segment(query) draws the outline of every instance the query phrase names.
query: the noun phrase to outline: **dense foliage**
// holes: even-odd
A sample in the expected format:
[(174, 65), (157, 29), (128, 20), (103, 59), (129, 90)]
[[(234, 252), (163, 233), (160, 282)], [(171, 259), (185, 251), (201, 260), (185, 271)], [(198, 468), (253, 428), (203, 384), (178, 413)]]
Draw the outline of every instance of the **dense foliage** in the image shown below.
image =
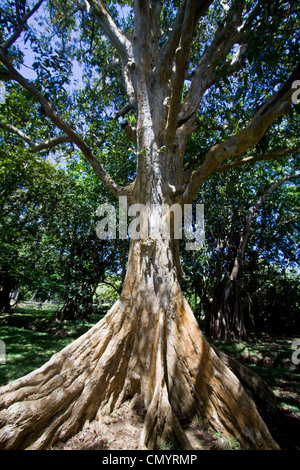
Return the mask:
[[(1, 148), (0, 166), (1, 246), (0, 258), (1, 310), (10, 309), (9, 297), (15, 289), (21, 288), (21, 296), (37, 294), (37, 298), (57, 297), (65, 301), (65, 315), (75, 318), (91, 310), (94, 294), (99, 282), (104, 281), (119, 289), (124, 275), (129, 241), (101, 241), (95, 236), (96, 210), (100, 202), (114, 202), (113, 197), (91, 171), (74, 144), (66, 140), (59, 146), (42, 146), (44, 142), (59, 135), (57, 128), (45, 114), (42, 106), (25, 90), (6, 78), (6, 68), (0, 64), (0, 74), (6, 89), (5, 102), (0, 106), (1, 120), (0, 130)], [(9, 44), (9, 55), (16, 68), (20, 70), (49, 101), (61, 118), (70, 124), (92, 149), (98, 160), (118, 184), (127, 184), (135, 180), (136, 151), (132, 135), (136, 121), (134, 106), (128, 104), (119, 55), (82, 2), (49, 0), (42, 2), (0, 0), (0, 34), (4, 41), (10, 40), (20, 19), (37, 6), (41, 5), (23, 26), (23, 32)], [(277, 120), (255, 147), (240, 159), (241, 165), (228, 163), (202, 186), (195, 202), (205, 203), (206, 242), (201, 253), (182, 252), (184, 274), (183, 287), (207, 333), (212, 334), (210, 323), (213, 309), (222, 296), (236, 256), (248, 212), (268, 188), (281, 177), (299, 172), (299, 107), (295, 105), (285, 117)], [(185, 170), (192, 170), (203, 163), (208, 149), (217, 142), (229, 138), (244, 127), (270, 92), (286, 79), (297, 63), (299, 39), (299, 23), (297, 6), (292, 2), (266, 0), (262, 2), (248, 1), (246, 6), (240, 35), (232, 45), (229, 40), (225, 57), (214, 57), (214, 82), (204, 95), (197, 113), (196, 127), (189, 142), (185, 158)], [(234, 327), (234, 313), (237, 303), (247, 329), (295, 325), (299, 276), (299, 252), (297, 238), (299, 230), (299, 192), (296, 179), (285, 183), (270, 195), (253, 219), (237, 283), (228, 301), (231, 312), (230, 328), (233, 333), (242, 332)], [(211, 5), (208, 15), (200, 19), (192, 46), (189, 69), (182, 96), (186, 97), (200, 57), (219, 29), (228, 26), (226, 16), (230, 10), (229, 2), (217, 1)], [(133, 1), (104, 1), (106, 8), (117, 25), (128, 35), (132, 35), (134, 24)], [(160, 48), (166, 42), (180, 2), (166, 1), (161, 13)], [(243, 166), (244, 157), (254, 159), (252, 165)]]

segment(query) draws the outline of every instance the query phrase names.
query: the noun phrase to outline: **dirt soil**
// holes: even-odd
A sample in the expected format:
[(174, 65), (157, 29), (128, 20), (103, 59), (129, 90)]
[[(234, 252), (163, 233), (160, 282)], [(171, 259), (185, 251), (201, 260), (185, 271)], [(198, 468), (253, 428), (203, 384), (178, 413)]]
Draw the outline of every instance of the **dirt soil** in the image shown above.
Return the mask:
[[(51, 450), (138, 450), (143, 424), (141, 418), (135, 412), (131, 410), (129, 403), (125, 403), (121, 408), (113, 412), (110, 416), (103, 418), (102, 422), (94, 421), (90, 423), (80, 432), (64, 443), (59, 443), (52, 447)], [(227, 439), (223, 439), (219, 436), (205, 430), (196, 417), (186, 430), (188, 436), (192, 443), (194, 448), (198, 450), (225, 450), (231, 446), (238, 445), (237, 443), (229, 443)], [(179, 449), (174, 442), (168, 442), (160, 445), (160, 450), (166, 450)]]

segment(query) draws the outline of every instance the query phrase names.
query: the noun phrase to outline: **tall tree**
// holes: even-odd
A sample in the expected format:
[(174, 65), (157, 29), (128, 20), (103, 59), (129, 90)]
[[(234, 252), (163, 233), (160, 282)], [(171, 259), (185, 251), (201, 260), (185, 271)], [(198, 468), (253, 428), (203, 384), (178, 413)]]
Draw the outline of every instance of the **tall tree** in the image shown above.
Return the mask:
[[(268, 163), (268, 169), (251, 167), (251, 171), (241, 168), (237, 168), (229, 173), (224, 172), (209, 179), (199, 193), (196, 200), (200, 202), (204, 200), (210, 209), (206, 214), (206, 233), (204, 249), (199, 252), (183, 252), (183, 290), (196, 308), (196, 315), (208, 336), (218, 338), (246, 338), (259, 317), (263, 317), (261, 308), (254, 308), (251, 300), (254, 295), (262, 303), (270, 284), (283, 279), (284, 273), (294, 265), (296, 269), (299, 265), (298, 249), (298, 209), (299, 189), (295, 183), (297, 172), (292, 174), (294, 162), (282, 162), (278, 160)], [(290, 314), (293, 307), (290, 302)], [(292, 320), (293, 314), (288, 317)]]
[[(245, 219), (242, 231), (239, 238), (235, 255), (230, 271), (226, 273), (221, 282), (219, 280), (218, 285), (219, 289), (215, 289), (211, 307), (210, 318), (210, 324), (209, 328), (210, 336), (220, 338), (228, 338), (231, 334), (244, 339), (247, 338), (246, 326), (241, 304), (239, 279), (241, 275), (242, 267), (244, 261), (246, 249), (251, 232), (251, 228), (253, 220), (257, 215), (267, 198), (283, 184), (287, 181), (299, 177), (300, 175), (285, 175), (266, 189), (256, 202), (249, 210)], [(233, 290), (234, 293), (233, 305), (230, 305), (229, 300)]]
[(18, 145), (12, 146), (12, 142), (8, 145), (2, 144), (2, 154), (0, 160), (0, 182), (1, 186), (0, 201), (1, 216), (0, 221), (0, 312), (10, 312), (11, 308), (10, 300), (13, 290), (20, 287), (37, 289), (49, 292), (51, 285), (50, 278), (55, 264), (57, 268), (56, 252), (53, 242), (53, 218), (56, 213), (61, 197), (60, 190), (66, 185), (66, 177), (64, 171), (58, 170), (49, 162), (31, 155)]
[[(229, 369), (227, 360), (210, 346), (200, 330), (180, 287), (181, 277), (179, 245), (175, 236), (155, 238), (160, 229), (165, 206), (190, 204), (205, 181), (216, 172), (272, 157), (253, 157), (246, 152), (261, 140), (273, 123), (290, 111), (300, 70), (295, 60), (297, 20), (296, 12), (291, 2), (187, 0), (177, 1), (144, 0), (104, 2), (100, 0), (68, 1), (63, 6), (56, 0), (35, 2), (10, 2), (1, 14), (1, 79), (16, 81), (39, 103), (53, 136), (41, 145), (52, 145), (68, 141), (75, 144), (114, 197), (127, 197), (129, 204), (156, 205), (158, 211), (151, 214), (151, 229), (147, 236), (131, 240), (127, 269), (121, 296), (103, 320), (77, 341), (55, 356), (42, 368), (2, 389), (0, 442), (3, 448), (42, 448), (60, 439), (66, 439), (88, 420), (112, 411), (127, 400), (145, 416), (141, 444), (143, 448), (155, 448), (159, 438), (175, 437), (186, 449), (191, 445), (184, 431), (184, 422), (196, 414), (227, 435), (234, 435), (245, 448), (278, 448), (249, 394), (239, 380), (240, 368)], [(104, 158), (99, 155), (99, 146), (103, 141), (108, 151), (109, 128), (104, 128), (99, 138), (91, 139), (102, 119), (95, 107), (95, 127), (89, 121), (91, 108), (86, 104), (87, 119), (80, 121), (85, 109), (79, 106), (79, 120), (72, 107), (66, 108), (66, 85), (71, 68), (70, 58), (74, 47), (87, 67), (97, 64), (93, 73), (100, 74), (95, 92), (106, 85), (118, 95), (107, 108), (111, 127), (130, 111), (129, 118), (122, 126), (135, 147), (137, 166), (134, 180), (122, 182), (108, 173)], [(185, 150), (194, 130), (201, 104), (208, 99), (210, 91), (222, 80), (244, 80), (251, 67), (251, 73), (260, 73), (260, 101), (248, 103), (253, 113), (249, 123), (244, 119), (234, 123), (233, 130), (217, 141), (208, 140), (193, 167), (185, 168)], [(30, 81), (17, 69), (23, 53), (17, 48), (21, 38), (30, 42), (38, 58), (34, 64), (38, 78)], [(48, 22), (47, 31), (39, 41), (39, 31), (28, 25), (41, 4)], [(17, 134), (36, 150), (34, 143), (16, 124), (6, 122), (5, 131)], [(279, 67), (272, 50), (279, 54), (288, 51)], [(293, 154), (296, 150), (287, 141), (285, 154)], [(127, 20), (119, 12), (125, 4)], [(115, 65), (114, 81), (111, 74)]]

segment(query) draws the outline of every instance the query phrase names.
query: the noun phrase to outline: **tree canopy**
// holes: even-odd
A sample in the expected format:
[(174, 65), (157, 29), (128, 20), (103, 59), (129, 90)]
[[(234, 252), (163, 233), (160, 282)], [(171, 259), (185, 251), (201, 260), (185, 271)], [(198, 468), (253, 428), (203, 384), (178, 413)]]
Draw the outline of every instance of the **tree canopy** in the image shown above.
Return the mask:
[[(296, 109), (285, 104), (293, 83), (299, 78), (298, 59), (299, 24), (296, 5), (282, 1), (204, 2), (164, 2), (156, 1), (144, 5), (134, 2), (68, 1), (62, 5), (55, 1), (44, 1), (35, 2), (1, 2), (1, 32), (2, 36), (0, 77), (10, 88), (11, 78), (21, 85), (32, 105), (30, 113), (39, 119), (40, 127), (33, 126), (33, 120), (22, 116), (18, 123), (9, 106), (7, 120), (1, 124), (2, 128), (24, 140), (35, 151), (44, 146), (52, 148), (59, 143), (69, 141), (75, 144), (92, 166), (100, 178), (115, 195), (126, 194), (135, 174), (128, 180), (119, 173), (115, 179), (110, 167), (116, 159), (107, 157), (114, 151), (115, 136), (125, 131), (132, 141), (127, 143), (127, 155), (136, 162), (136, 94), (134, 48), (143, 38), (138, 29), (145, 27), (143, 33), (151, 38), (147, 45), (148, 69), (152, 71), (154, 80), (161, 76), (172, 96), (161, 96), (170, 136), (181, 138), (194, 150), (183, 156), (184, 168), (182, 189), (184, 201), (190, 201), (206, 178), (217, 171), (224, 171), (232, 166), (267, 160), (283, 155), (294, 156), (298, 148), (297, 135), (299, 120)], [(18, 86), (18, 96), (23, 93)], [(25, 76), (35, 77), (28, 81)], [(195, 134), (195, 124), (199, 129)]]

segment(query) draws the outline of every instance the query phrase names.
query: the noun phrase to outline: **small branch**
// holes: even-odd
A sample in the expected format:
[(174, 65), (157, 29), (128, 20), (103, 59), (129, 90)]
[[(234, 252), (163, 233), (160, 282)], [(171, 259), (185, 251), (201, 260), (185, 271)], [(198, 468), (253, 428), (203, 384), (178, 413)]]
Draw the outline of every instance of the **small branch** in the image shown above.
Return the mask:
[(22, 32), (25, 25), (30, 17), (36, 12), (43, 2), (45, 0), (39, 0), (37, 4), (30, 10), (25, 14), (23, 16), (20, 20), (14, 32), (9, 39), (8, 39), (1, 44), (0, 47), (3, 52), (6, 52), (12, 45), (20, 36)]
[(42, 94), (36, 89), (34, 85), (24, 78), (15, 68), (11, 63), (6, 55), (0, 49), (0, 59), (3, 63), (14, 80), (30, 93), (33, 98), (40, 103), (44, 110), (46, 115), (52, 122), (56, 126), (63, 131), (76, 146), (80, 149), (84, 156), (100, 179), (113, 194), (117, 197), (121, 195), (125, 195), (131, 193), (131, 188), (123, 187), (117, 184), (110, 175), (108, 175), (87, 144), (74, 129), (70, 126), (58, 116), (50, 104)]
[(16, 14), (18, 22), (22, 21), (21, 20), (20, 11), (19, 4), (19, 0), (15, 0), (15, 4)]
[[(246, 297), (248, 297), (248, 303), (251, 302), (253, 297), (254, 297), (264, 290), (268, 289), (266, 284), (264, 284), (255, 291)], [(285, 272), (289, 265), (291, 260), (289, 259), (288, 259), (285, 265), (282, 269), (280, 273), (273, 279), (272, 278), (272, 283), (274, 283), (278, 280), (280, 279), (280, 278)]]
[(181, 34), (181, 29), (185, 11), (187, 0), (183, 0), (178, 10), (172, 29), (171, 33), (168, 39), (162, 47), (159, 57), (156, 69), (156, 72), (159, 77), (162, 77), (170, 67), (173, 57), (180, 40)]
[(35, 145), (33, 141), (24, 133), (19, 129), (12, 125), (3, 123), (0, 123), (0, 128), (1, 128), (11, 133), (13, 133), (17, 135), (24, 141), (30, 145), (30, 147), (34, 146)]
[(122, 123), (122, 127), (128, 138), (135, 144), (137, 143), (137, 135), (136, 128), (130, 125), (130, 124), (127, 120), (123, 125)]
[(121, 109), (117, 112), (114, 119), (116, 120), (120, 118), (120, 117), (124, 117), (130, 110), (135, 109), (136, 106), (135, 101), (131, 101), (128, 103)]
[(292, 86), (293, 82), (300, 79), (300, 62), (289, 78), (275, 94), (260, 108), (260, 115), (262, 116), (270, 110), (275, 107), (276, 104), (281, 101), (284, 96), (290, 94), (288, 93), (292, 94), (293, 92)]
[(223, 131), (228, 127), (224, 126), (219, 126), (215, 124), (209, 125), (211, 124), (207, 124), (207, 122), (203, 119), (196, 118), (195, 120), (195, 124), (202, 128), (209, 131), (213, 130), (218, 131)]
[[(58, 28), (65, 23), (67, 23), (68, 19), (74, 17), (77, 12), (82, 10), (78, 7), (80, 6), (76, 6), (76, 7), (69, 11), (69, 13), (64, 15), (60, 21), (55, 22), (53, 26), (57, 29)], [(52, 41), (52, 40), (56, 34), (56, 32), (55, 32), (48, 38), (49, 42)]]
[(116, 172), (114, 172), (112, 176), (113, 176), (114, 179), (126, 166), (127, 166), (132, 162), (128, 159), (125, 163), (120, 166)]
[(112, 283), (108, 281), (102, 281), (99, 283), (104, 284), (110, 286), (112, 288), (120, 295), (122, 288), (122, 286), (118, 287), (117, 287)]
[(219, 166), (215, 169), (214, 173), (219, 173), (224, 172), (236, 167), (262, 161), (267, 161), (284, 156), (289, 155), (296, 151), (300, 148), (300, 143), (291, 148), (283, 148), (273, 152), (264, 155), (258, 156), (252, 156), (246, 157), (241, 160), (238, 160), (228, 164)]
[(188, 163), (186, 165), (184, 170), (185, 180), (188, 180), (191, 176), (192, 175), (191, 170), (196, 167), (198, 167), (201, 161), (207, 154), (209, 149), (206, 149), (194, 159)]
[(134, 63), (133, 58), (132, 42), (117, 26), (105, 8), (101, 0), (77, 0), (78, 7), (84, 8), (89, 14), (94, 16), (106, 36), (113, 46), (115, 47), (121, 58), (123, 66), (123, 75), (128, 96), (131, 102), (135, 100), (135, 84), (131, 70)]
[(227, 300), (232, 289), (234, 284), (240, 275), (241, 270), (245, 255), (246, 248), (250, 235), (251, 228), (254, 217), (260, 209), (269, 196), (283, 184), (287, 181), (298, 178), (300, 177), (300, 174), (294, 174), (292, 175), (286, 175), (279, 180), (268, 188), (262, 195), (256, 203), (249, 209), (245, 222), (244, 226), (243, 231), (240, 237), (239, 244), (232, 269), (230, 274), (227, 273), (228, 280), (225, 292), (226, 300)]
[(47, 149), (51, 149), (58, 145), (65, 143), (70, 142), (70, 138), (65, 134), (61, 135), (48, 139), (45, 141), (40, 143), (36, 143), (30, 138), (22, 131), (14, 126), (10, 124), (0, 123), (0, 128), (1, 128), (15, 134), (28, 144), (30, 147), (32, 152), (35, 153)]

